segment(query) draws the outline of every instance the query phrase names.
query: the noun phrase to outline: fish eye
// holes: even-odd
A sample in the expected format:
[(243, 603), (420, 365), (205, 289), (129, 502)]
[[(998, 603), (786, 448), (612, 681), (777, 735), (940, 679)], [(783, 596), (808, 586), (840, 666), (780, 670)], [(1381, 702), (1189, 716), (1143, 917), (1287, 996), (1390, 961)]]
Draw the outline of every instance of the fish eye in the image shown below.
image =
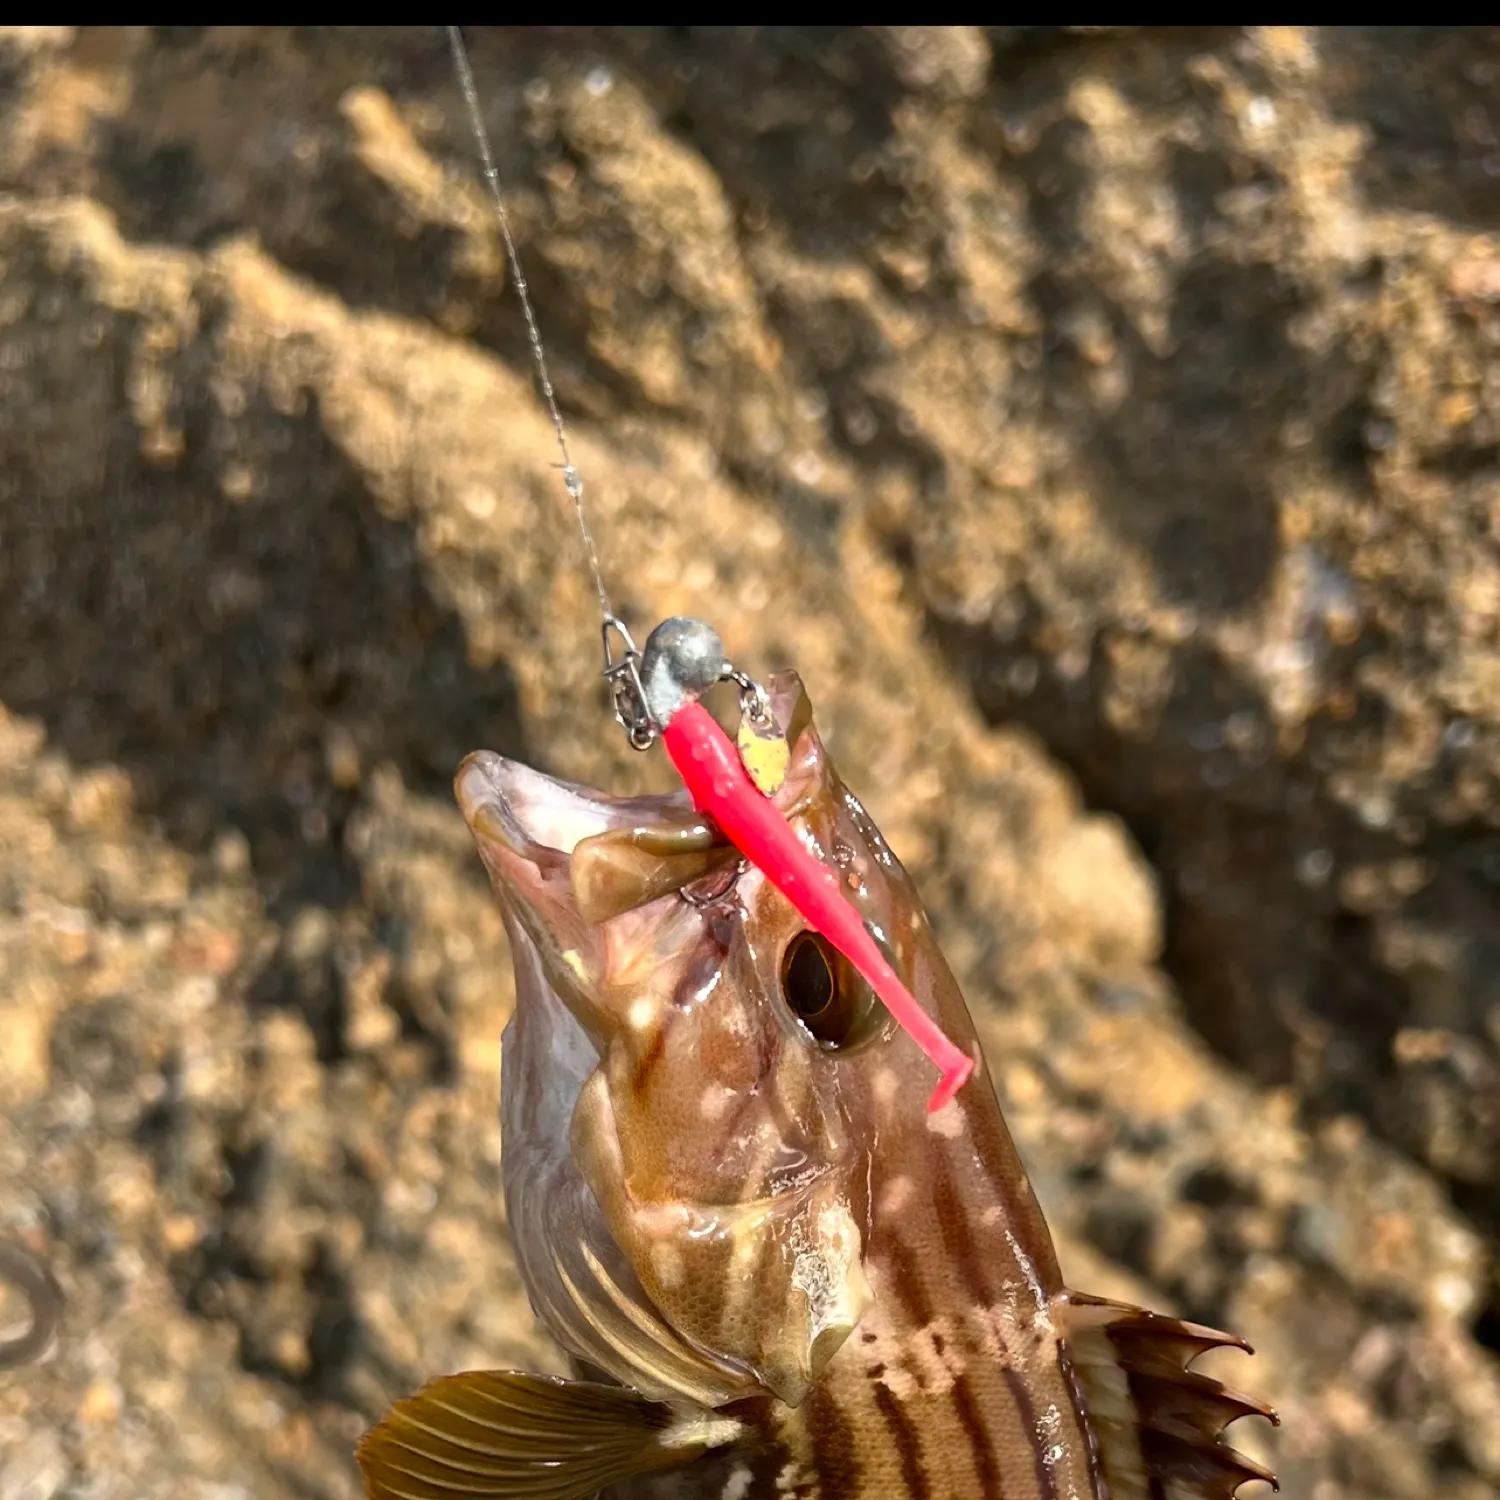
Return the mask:
[(783, 955), (780, 972), (782, 995), (793, 1015), (819, 1044), (828, 1049), (844, 1049), (875, 1036), (888, 1018), (885, 1007), (853, 966), (820, 934), (804, 930), (791, 939)]
[(783, 958), (781, 978), (783, 995), (795, 1015), (805, 1024), (813, 1023), (826, 1014), (835, 997), (835, 976), (827, 942), (819, 936), (804, 931), (792, 939)]

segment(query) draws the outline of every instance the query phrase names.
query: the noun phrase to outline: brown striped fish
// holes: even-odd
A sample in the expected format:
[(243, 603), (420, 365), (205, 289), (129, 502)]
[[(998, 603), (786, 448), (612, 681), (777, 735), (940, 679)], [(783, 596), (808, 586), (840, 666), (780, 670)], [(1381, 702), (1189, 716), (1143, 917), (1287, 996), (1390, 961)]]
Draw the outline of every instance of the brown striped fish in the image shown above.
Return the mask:
[[(517, 1008), (504, 1037), (502, 1099), (505, 1193), (519, 1263), (536, 1315), (574, 1360), (575, 1380), (492, 1370), (445, 1376), (394, 1406), (357, 1453), (371, 1500), (612, 1497), (623, 1500), (1230, 1500), (1245, 1481), (1273, 1476), (1220, 1440), (1229, 1422), (1270, 1409), (1189, 1368), (1204, 1350), (1242, 1342), (1221, 1332), (1067, 1290), (1046, 1223), (1004, 1123), (984, 1062), (953, 1102), (929, 1115), (930, 1066), (850, 965), (680, 795), (616, 800), (482, 752), (463, 763), (456, 789), (507, 922), (517, 973)], [(974, 1026), (908, 877), (829, 763), (797, 677), (773, 678), (772, 708), (794, 751), (777, 803), (810, 850), (832, 868), (907, 987), (953, 1040), (979, 1057)]]

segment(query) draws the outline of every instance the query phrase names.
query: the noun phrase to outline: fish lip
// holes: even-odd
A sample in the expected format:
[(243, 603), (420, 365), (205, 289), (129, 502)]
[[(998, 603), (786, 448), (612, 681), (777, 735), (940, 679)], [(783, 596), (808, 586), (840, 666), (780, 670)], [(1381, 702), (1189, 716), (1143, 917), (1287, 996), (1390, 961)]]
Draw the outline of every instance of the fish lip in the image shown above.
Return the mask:
[(525, 854), (532, 843), (524, 826), (516, 815), (509, 786), (514, 772), (527, 769), (490, 751), (480, 750), (467, 755), (461, 763), (454, 777), (454, 795), (466, 823), (477, 835), (480, 823), (489, 815), (497, 832), (503, 831), (507, 843), (515, 853)]

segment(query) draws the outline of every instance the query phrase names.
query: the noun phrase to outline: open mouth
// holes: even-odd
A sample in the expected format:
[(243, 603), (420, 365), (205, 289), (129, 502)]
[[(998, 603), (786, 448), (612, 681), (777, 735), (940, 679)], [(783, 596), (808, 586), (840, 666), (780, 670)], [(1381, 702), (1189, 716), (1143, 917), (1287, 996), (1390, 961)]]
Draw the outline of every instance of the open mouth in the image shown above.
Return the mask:
[(614, 828), (686, 817), (691, 811), (685, 792), (621, 798), (562, 781), (488, 751), (476, 751), (465, 758), (455, 778), (455, 794), (466, 820), (478, 834), (504, 842), (513, 852), (529, 858), (535, 852), (571, 855), (581, 841)]
[(576, 916), (589, 926), (598, 926), (675, 893), (695, 905), (707, 905), (732, 893), (743, 860), (712, 822), (696, 815), (685, 792), (620, 799), (551, 778), (486, 751), (467, 757), (456, 780), (456, 795), (489, 870), (509, 887), (528, 896), (540, 881), (567, 884)]

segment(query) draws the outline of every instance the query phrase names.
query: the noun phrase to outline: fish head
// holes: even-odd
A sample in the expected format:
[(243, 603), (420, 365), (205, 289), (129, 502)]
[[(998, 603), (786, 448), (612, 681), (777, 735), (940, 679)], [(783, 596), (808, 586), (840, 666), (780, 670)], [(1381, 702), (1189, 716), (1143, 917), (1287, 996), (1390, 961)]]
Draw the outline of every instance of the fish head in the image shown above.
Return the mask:
[[(560, 1003), (589, 1045), (565, 1120), (551, 1120), (600, 1208), (609, 1234), (661, 1318), (687, 1343), (795, 1406), (871, 1302), (864, 1269), (879, 1138), (895, 1112), (921, 1123), (931, 1069), (860, 976), (736, 850), (707, 842), (684, 795), (621, 800), (565, 784), (483, 751), (463, 763), (457, 793), (519, 950), (524, 949), (536, 983), (518, 986), (518, 1007)], [(790, 766), (775, 801), (811, 852), (831, 867), (898, 973), (958, 1041), (973, 1048), (972, 1028), (904, 871), (830, 765), (798, 678), (791, 672), (772, 679), (772, 709), (791, 743)], [(506, 1113), (505, 1152), (557, 1149), (537, 1124), (545, 1112)], [(557, 1065), (539, 1052), (529, 1069)]]

